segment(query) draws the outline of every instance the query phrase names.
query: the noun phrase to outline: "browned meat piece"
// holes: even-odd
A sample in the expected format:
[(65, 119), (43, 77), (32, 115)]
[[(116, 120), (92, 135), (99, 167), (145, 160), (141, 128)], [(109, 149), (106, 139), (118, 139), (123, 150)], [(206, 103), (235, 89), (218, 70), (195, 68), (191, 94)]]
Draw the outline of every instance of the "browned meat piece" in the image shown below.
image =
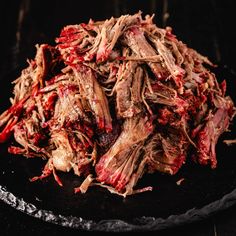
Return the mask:
[(189, 144), (188, 140), (181, 130), (174, 129), (170, 129), (167, 131), (169, 135), (165, 138), (163, 134), (156, 134), (150, 139), (145, 147), (145, 155), (147, 159), (148, 169), (151, 172), (158, 170), (158, 171), (170, 174), (172, 175), (177, 173), (178, 171), (184, 163), (186, 159), (187, 149)]
[(205, 124), (199, 131), (196, 138), (197, 150), (196, 157), (198, 162), (203, 165), (210, 164), (212, 168), (216, 168), (217, 164), (216, 153), (215, 149), (218, 139), (223, 132), (228, 129), (228, 128), (230, 121), (230, 113), (231, 113), (233, 109), (233, 104), (230, 98), (226, 99), (228, 100), (223, 100), (221, 106), (221, 108), (218, 108), (215, 113), (210, 112), (207, 118), (206, 117), (206, 122)]
[[(141, 161), (140, 156), (141, 152), (144, 142), (153, 131), (153, 126), (151, 122), (146, 118), (148, 117), (143, 118), (138, 116), (139, 117), (130, 118), (125, 121), (122, 131), (120, 135), (112, 147), (103, 155), (99, 161), (96, 166), (97, 180), (113, 186), (118, 192), (125, 192), (126, 185), (130, 180), (132, 175), (136, 172)], [(130, 186), (131, 190), (134, 186)], [(138, 179), (141, 176), (137, 176)]]
[[(153, 47), (149, 44), (145, 38), (144, 33), (137, 27), (132, 27), (132, 28), (125, 32), (124, 35), (125, 39), (124, 41), (132, 50), (136, 55), (142, 58), (149, 57), (154, 57), (158, 54), (157, 53)], [(161, 61), (157, 62), (147, 62), (147, 63), (150, 67), (157, 78), (162, 79), (167, 77), (167, 70), (162, 66)]]
[(37, 44), (37, 53), (35, 58), (35, 62), (36, 66), (35, 71), (33, 78), (34, 82), (34, 86), (36, 86), (38, 82), (39, 84), (40, 82), (40, 86), (43, 87), (45, 80), (48, 76), (50, 76), (54, 75), (55, 71), (54, 71), (58, 63), (59, 65), (60, 63), (59, 54), (58, 50), (51, 46), (47, 44), (43, 44), (39, 46)]
[(68, 130), (61, 130), (59, 131), (55, 130), (51, 135), (51, 143), (56, 147), (51, 151), (53, 165), (56, 169), (61, 171), (68, 172), (73, 169), (75, 174), (80, 176), (83, 172), (87, 171), (88, 166), (93, 160), (88, 154), (88, 147), (93, 144), (87, 142), (88, 138), (86, 135), (78, 131), (72, 132)]
[(118, 80), (115, 86), (116, 96), (117, 113), (119, 117), (124, 117), (122, 118), (131, 117), (141, 112), (141, 91), (143, 76), (143, 70), (139, 67), (138, 66), (136, 62), (125, 62), (121, 65), (117, 76), (118, 76)]
[(112, 129), (112, 121), (109, 108), (107, 99), (103, 90), (96, 79), (96, 78), (93, 71), (89, 68), (84, 66), (78, 66), (75, 70), (74, 68), (75, 75), (77, 80), (80, 87), (80, 93), (83, 98), (87, 100), (90, 106), (92, 111), (94, 112), (98, 128), (101, 129), (105, 129), (109, 133)]

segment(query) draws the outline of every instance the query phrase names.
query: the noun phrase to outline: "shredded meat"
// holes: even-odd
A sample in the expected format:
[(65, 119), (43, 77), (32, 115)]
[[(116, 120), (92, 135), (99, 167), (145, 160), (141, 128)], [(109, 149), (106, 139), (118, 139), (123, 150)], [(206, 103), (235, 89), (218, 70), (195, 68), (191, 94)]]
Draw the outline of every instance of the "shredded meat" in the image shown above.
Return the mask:
[(126, 62), (121, 65), (117, 75), (118, 78), (115, 86), (116, 96), (117, 115), (120, 117), (126, 118), (131, 117), (141, 112), (141, 90), (143, 75), (143, 70), (139, 67), (138, 67), (136, 62), (131, 61), (126, 63)]
[[(20, 77), (13, 82), (14, 88), (10, 107), (0, 115), (0, 143), (6, 142), (12, 135), (16, 141), (7, 149), (10, 153), (23, 155), (29, 158), (39, 157), (44, 159), (46, 163), (41, 175), (33, 177), (31, 181), (43, 179), (52, 174), (59, 185), (63, 185), (56, 171), (71, 172), (85, 179), (80, 185), (74, 191), (84, 193), (93, 185), (104, 187), (113, 193), (125, 196), (152, 190), (151, 186), (136, 188), (139, 179), (146, 173), (161, 172), (172, 175), (176, 174), (185, 163), (192, 160), (203, 165), (210, 165), (212, 169), (217, 167), (217, 157), (215, 149), (220, 135), (227, 130), (236, 112), (231, 98), (226, 95), (226, 81), (219, 83), (210, 68), (214, 65), (206, 58), (177, 39), (170, 27), (162, 29), (153, 24), (153, 18), (148, 15), (143, 19), (140, 11), (136, 14), (95, 22), (91, 20), (86, 24), (70, 25), (63, 28), (53, 47), (47, 44), (37, 45), (35, 59), (28, 61), (29, 65), (21, 73)], [(235, 140), (227, 140), (227, 144), (235, 143)]]
[[(100, 182), (104, 182), (108, 184), (113, 186), (119, 192), (125, 189), (127, 193), (124, 194), (131, 194), (130, 190), (126, 188), (126, 186), (130, 180), (131, 176), (135, 174), (142, 160), (140, 156), (145, 141), (152, 132), (154, 128), (152, 122), (149, 121), (147, 117), (135, 116), (137, 117), (127, 119), (123, 125), (121, 134), (113, 145), (100, 159), (96, 166), (97, 180)], [(136, 174), (136, 178), (135, 183), (137, 180), (140, 176)], [(133, 186), (129, 186), (129, 188), (133, 189)]]

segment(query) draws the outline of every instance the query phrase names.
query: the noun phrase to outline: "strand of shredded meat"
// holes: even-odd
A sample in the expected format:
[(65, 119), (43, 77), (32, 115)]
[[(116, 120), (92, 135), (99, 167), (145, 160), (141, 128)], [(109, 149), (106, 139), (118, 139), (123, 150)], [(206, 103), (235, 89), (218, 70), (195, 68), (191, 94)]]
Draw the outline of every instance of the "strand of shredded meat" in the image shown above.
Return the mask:
[(133, 15), (128, 15), (97, 22), (90, 20), (88, 24), (70, 25), (63, 28), (55, 46), (45, 44), (37, 45), (37, 52), (34, 60), (28, 61), (29, 65), (13, 83), (14, 89), (10, 107), (0, 115), (0, 142), (6, 142), (12, 134), (17, 142), (8, 148), (9, 153), (24, 155), (29, 158), (40, 157), (46, 160), (46, 164), (41, 175), (33, 177), (31, 181), (42, 179), (52, 174), (59, 185), (63, 184), (56, 172), (61, 171), (66, 172), (73, 171), (75, 175), (84, 177), (83, 183), (74, 190), (85, 193), (90, 185), (98, 185), (106, 188), (111, 192), (124, 196), (151, 190), (151, 185), (137, 190), (136, 185), (143, 174), (158, 171), (172, 175), (176, 174), (190, 157), (189, 150), (191, 146), (193, 150), (193, 161), (216, 168), (217, 160), (215, 148), (220, 135), (227, 130), (235, 114), (234, 104), (230, 97), (226, 95), (226, 82), (219, 83), (209, 68), (214, 66), (209, 60), (177, 39), (170, 27), (162, 29), (153, 24), (153, 18), (148, 15), (143, 19), (140, 12)]

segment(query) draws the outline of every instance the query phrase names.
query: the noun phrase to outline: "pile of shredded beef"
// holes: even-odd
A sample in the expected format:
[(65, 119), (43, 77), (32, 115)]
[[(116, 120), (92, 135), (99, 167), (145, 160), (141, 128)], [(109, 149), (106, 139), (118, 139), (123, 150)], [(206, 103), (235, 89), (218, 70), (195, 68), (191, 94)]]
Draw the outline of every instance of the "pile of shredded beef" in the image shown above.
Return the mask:
[(134, 190), (135, 186), (144, 173), (162, 172), (172, 175), (176, 174), (187, 159), (216, 168), (217, 162), (215, 149), (219, 136), (227, 130), (235, 112), (234, 104), (229, 96), (225, 96), (226, 88), (225, 80), (219, 84), (214, 74), (209, 69), (213, 64), (206, 58), (177, 39), (169, 26), (165, 29), (159, 28), (153, 23), (153, 17), (147, 16), (143, 20), (140, 12), (134, 15), (124, 15), (118, 18), (95, 22), (90, 20), (88, 24), (70, 25), (65, 27), (56, 41), (56, 47), (45, 44), (38, 46), (35, 59), (28, 61), (28, 67), (22, 71), (21, 76), (13, 82), (15, 86), (10, 108), (0, 115), (0, 142), (5, 142), (13, 134), (17, 144), (8, 148), (9, 153), (24, 155), (29, 158), (40, 157), (47, 161), (41, 176), (33, 177), (31, 181), (42, 179), (52, 174), (60, 186), (62, 183), (56, 172), (61, 171), (66, 172), (73, 171), (75, 175), (84, 177), (83, 183), (74, 190), (85, 193), (90, 185), (99, 185), (106, 188), (111, 192), (124, 196), (153, 189), (149, 187)]

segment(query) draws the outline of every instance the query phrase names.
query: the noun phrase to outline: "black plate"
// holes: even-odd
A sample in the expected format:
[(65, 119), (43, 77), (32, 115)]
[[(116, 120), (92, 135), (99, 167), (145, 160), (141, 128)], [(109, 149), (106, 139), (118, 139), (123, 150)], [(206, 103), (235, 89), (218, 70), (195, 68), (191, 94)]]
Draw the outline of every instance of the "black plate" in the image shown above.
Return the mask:
[[(218, 211), (232, 206), (236, 201), (236, 146), (227, 146), (223, 143), (223, 139), (230, 139), (235, 138), (236, 124), (231, 126), (232, 132), (223, 134), (220, 139), (217, 146), (218, 168), (212, 171), (209, 167), (198, 166), (192, 163), (188, 163), (182, 168), (178, 174), (172, 177), (156, 173), (157, 174), (147, 175), (140, 181), (139, 186), (153, 186), (153, 191), (127, 197), (126, 199), (109, 193), (104, 189), (92, 186), (86, 194), (74, 194), (72, 189), (81, 183), (81, 179), (69, 173), (59, 173), (65, 187), (59, 187), (51, 177), (43, 181), (34, 182), (34, 183), (29, 182), (29, 178), (40, 174), (41, 170), (44, 165), (43, 161), (39, 159), (27, 159), (21, 156), (13, 156), (7, 153), (7, 144), (0, 145), (0, 199), (11, 206), (25, 213), (37, 218), (64, 226), (88, 230), (111, 231), (125, 231), (154, 230), (167, 228), (187, 223), (208, 217)], [(11, 91), (10, 81), (16, 78), (20, 70), (17, 71), (0, 78), (1, 88), (5, 89), (0, 95), (0, 113), (9, 105), (8, 98)], [(221, 66), (216, 69), (217, 77), (226, 79), (228, 84), (228, 93), (235, 99), (234, 93), (236, 74), (225, 66)], [(181, 178), (185, 178), (184, 182), (179, 186), (175, 182)]]

